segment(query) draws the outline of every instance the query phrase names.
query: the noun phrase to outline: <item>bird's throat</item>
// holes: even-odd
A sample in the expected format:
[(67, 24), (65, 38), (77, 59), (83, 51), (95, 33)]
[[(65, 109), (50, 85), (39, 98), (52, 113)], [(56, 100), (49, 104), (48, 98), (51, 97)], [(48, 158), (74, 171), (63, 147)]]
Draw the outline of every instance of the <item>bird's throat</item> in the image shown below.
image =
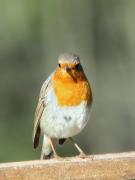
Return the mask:
[(58, 104), (61, 106), (74, 106), (78, 105), (84, 101), (85, 101), (89, 104), (93, 103), (92, 102), (92, 93), (91, 88), (88, 81), (87, 80), (84, 74), (84, 78), (83, 75), (78, 75), (80, 76), (76, 77), (76, 81), (73, 80), (72, 77), (68, 76), (63, 77), (63, 75), (59, 72), (56, 71), (53, 78), (54, 91), (57, 98)]

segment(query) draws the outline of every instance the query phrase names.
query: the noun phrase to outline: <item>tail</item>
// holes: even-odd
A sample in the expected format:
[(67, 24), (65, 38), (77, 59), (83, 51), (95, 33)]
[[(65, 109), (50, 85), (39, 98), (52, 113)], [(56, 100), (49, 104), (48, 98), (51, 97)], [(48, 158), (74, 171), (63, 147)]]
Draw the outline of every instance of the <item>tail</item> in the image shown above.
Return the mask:
[(41, 159), (40, 157), (41, 160), (46, 159), (51, 159), (49, 158), (53, 157), (53, 152), (50, 144), (49, 141), (48, 137), (45, 135), (43, 137), (43, 142), (41, 154)]

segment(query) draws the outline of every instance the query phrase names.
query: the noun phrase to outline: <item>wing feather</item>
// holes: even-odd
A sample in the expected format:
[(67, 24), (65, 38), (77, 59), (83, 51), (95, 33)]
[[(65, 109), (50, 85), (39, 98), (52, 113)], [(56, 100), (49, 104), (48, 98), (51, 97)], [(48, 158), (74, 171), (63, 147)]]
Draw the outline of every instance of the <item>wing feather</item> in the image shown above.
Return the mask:
[(35, 112), (34, 130), (33, 131), (33, 147), (36, 148), (38, 146), (39, 142), (40, 135), (41, 131), (40, 126), (40, 120), (42, 116), (42, 114), (46, 106), (46, 104), (45, 100), (49, 91), (51, 83), (51, 81), (53, 73), (52, 73), (50, 77), (45, 81), (42, 87), (40, 92), (38, 104)]

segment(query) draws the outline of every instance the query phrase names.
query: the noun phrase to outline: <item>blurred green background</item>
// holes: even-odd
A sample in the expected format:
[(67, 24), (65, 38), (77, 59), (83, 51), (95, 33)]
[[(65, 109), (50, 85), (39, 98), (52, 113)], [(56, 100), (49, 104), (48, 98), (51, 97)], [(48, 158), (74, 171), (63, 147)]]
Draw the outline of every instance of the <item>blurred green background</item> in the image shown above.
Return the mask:
[[(15, 161), (34, 159), (38, 159), (40, 155), (40, 146), (37, 151), (32, 148), (32, 137), (34, 112), (37, 104), (39, 92), (42, 84), (49, 74), (53, 71), (57, 64), (57, 58), (60, 53), (67, 52), (73, 52), (80, 55), (83, 66), (92, 86), (94, 98), (92, 117), (87, 126), (75, 139), (85, 151), (90, 154), (114, 152), (127, 151), (133, 151), (135, 148), (135, 63), (135, 0), (117, 0), (56, 0), (58, 1), (46, 0), (31, 1), (23, 0), (0, 0), (0, 162)], [(71, 143), (67, 142), (62, 148), (58, 148), (59, 153), (66, 156), (77, 154), (77, 152)]]

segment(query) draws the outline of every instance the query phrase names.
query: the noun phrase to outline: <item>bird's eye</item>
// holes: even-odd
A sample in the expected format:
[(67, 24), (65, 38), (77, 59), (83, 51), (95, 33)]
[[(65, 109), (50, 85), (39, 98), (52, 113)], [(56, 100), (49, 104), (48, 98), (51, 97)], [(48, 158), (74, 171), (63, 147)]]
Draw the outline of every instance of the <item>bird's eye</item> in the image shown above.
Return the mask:
[(62, 65), (58, 64), (59, 67), (62, 67), (60, 66)]
[(80, 70), (81, 68), (81, 67), (80, 63), (76, 65), (76, 69)]

